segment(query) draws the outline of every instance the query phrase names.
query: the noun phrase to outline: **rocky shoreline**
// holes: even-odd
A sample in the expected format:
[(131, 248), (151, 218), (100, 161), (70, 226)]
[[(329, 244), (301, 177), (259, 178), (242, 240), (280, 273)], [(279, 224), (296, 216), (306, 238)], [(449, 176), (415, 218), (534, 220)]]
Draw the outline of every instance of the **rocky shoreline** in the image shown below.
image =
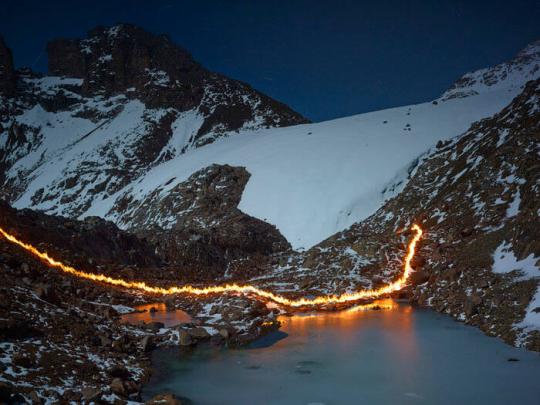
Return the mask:
[(163, 302), (170, 311), (180, 307), (196, 315), (190, 322), (166, 328), (162, 322), (143, 322), (132, 324), (120, 322), (120, 315), (131, 310), (134, 305), (157, 301), (158, 297), (142, 296), (63, 275), (8, 245), (2, 242), (0, 252), (4, 284), (0, 290), (2, 301), (0, 305), (0, 365), (2, 372), (0, 379), (0, 401), (19, 403), (46, 403), (93, 402), (119, 404), (129, 401), (140, 401), (140, 393), (151, 372), (151, 351), (156, 348), (169, 346), (192, 347), (201, 342), (217, 345), (235, 346), (244, 344), (279, 326), (276, 320), (276, 310), (269, 310), (260, 302), (241, 297), (208, 297), (194, 301), (186, 297), (174, 297)]
[[(199, 341), (215, 345), (242, 345), (277, 327), (277, 309), (268, 309), (263, 303), (240, 296), (225, 296), (211, 295), (195, 298), (187, 296), (162, 297), (115, 288), (63, 274), (2, 238), (0, 242), (0, 269), (3, 281), (0, 292), (0, 402), (25, 403), (49, 403), (92, 402), (120, 404), (140, 400), (141, 389), (151, 372), (151, 350), (165, 346), (195, 346)], [(154, 285), (174, 285), (197, 282), (197, 278), (189, 278), (191, 273), (179, 275), (175, 267), (165, 263), (153, 253), (153, 247), (144, 240), (120, 230), (110, 223), (96, 218), (79, 221), (47, 215), (29, 210), (18, 211), (1, 202), (0, 226), (65, 263), (82, 269), (132, 280), (143, 280)], [(193, 316), (190, 322), (168, 327), (159, 322), (131, 324), (120, 322), (120, 316), (138, 305), (159, 302), (168, 310), (181, 308)]]
[[(139, 294), (67, 276), (47, 266), (13, 245), (0, 240), (0, 261), (5, 282), (0, 289), (0, 366), (2, 370), (0, 381), (0, 400), (13, 403), (68, 403), (72, 402), (114, 404), (141, 403), (141, 392), (152, 372), (151, 354), (154, 349), (173, 346), (180, 350), (191, 349), (200, 344), (233, 347), (244, 345), (268, 332), (279, 328), (278, 314), (284, 313), (276, 308), (270, 309), (261, 302), (241, 296), (217, 295), (204, 297), (174, 296), (166, 298)], [(130, 323), (122, 322), (122, 316), (131, 312), (138, 305), (145, 305), (150, 313), (159, 305), (159, 311), (184, 310), (193, 317), (188, 321), (169, 325), (153, 320)], [(408, 299), (413, 303), (425, 305), (418, 297), (418, 292), (424, 291), (426, 284), (421, 276), (424, 270), (420, 270), (413, 281), (419, 286), (410, 288), (394, 296)], [(179, 404), (190, 402), (165, 393), (146, 402), (150, 404)], [(420, 257), (415, 264), (418, 270), (427, 264)], [(440, 312), (449, 312), (434, 305), (428, 305)], [(335, 306), (329, 310), (342, 309)]]
[[(226, 295), (191, 296), (183, 295), (165, 297), (139, 293), (109, 286), (67, 275), (46, 265), (19, 247), (1, 238), (0, 243), (0, 265), (4, 281), (0, 291), (0, 366), (3, 372), (0, 378), (0, 400), (15, 403), (51, 403), (90, 402), (119, 404), (141, 402), (141, 389), (152, 373), (151, 351), (161, 347), (193, 348), (197, 343), (231, 347), (242, 346), (279, 327), (278, 316), (285, 311), (244, 296)], [(120, 230), (110, 223), (96, 218), (78, 221), (27, 210), (16, 210), (3, 203), (0, 227), (67, 264), (84, 270), (132, 280), (143, 280), (149, 284), (166, 286), (202, 282), (189, 271), (185, 275), (153, 253), (152, 245), (142, 239)], [(164, 311), (184, 310), (191, 316), (190, 321), (168, 326), (158, 321), (124, 323), (120, 317), (138, 306), (156, 304)], [(275, 279), (270, 283), (261, 279), (252, 281), (293, 298), (309, 292), (321, 295), (322, 291), (292, 288), (297, 277), (289, 280), (281, 279), (282, 288), (276, 290)], [(174, 397), (162, 397), (159, 403), (180, 403)], [(241, 280), (239, 271), (231, 273), (229, 280)], [(279, 256), (267, 259), (266, 263), (279, 263)], [(244, 267), (253, 262), (243, 259)], [(339, 306), (326, 309), (339, 310)]]

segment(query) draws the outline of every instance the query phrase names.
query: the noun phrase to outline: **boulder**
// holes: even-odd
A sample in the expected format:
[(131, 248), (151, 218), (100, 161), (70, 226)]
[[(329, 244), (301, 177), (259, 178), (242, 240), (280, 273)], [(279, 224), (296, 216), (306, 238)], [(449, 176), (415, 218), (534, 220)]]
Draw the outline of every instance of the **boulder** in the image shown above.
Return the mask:
[(110, 347), (112, 342), (112, 340), (107, 336), (102, 334), (98, 336), (99, 340), (101, 346), (106, 347)]
[(37, 392), (37, 391), (33, 390), (35, 391), (31, 391), (29, 395), (28, 395), (32, 405), (40, 405), (44, 403), (43, 401)]
[(124, 387), (128, 395), (130, 395), (136, 393), (140, 390), (140, 385), (139, 385), (135, 382), (131, 380), (126, 380), (128, 381), (124, 381)]
[(113, 341), (111, 346), (114, 351), (119, 352), (124, 352), (126, 351), (126, 347), (125, 340), (123, 339), (118, 339)]
[(154, 347), (154, 342), (152, 336), (148, 335), (141, 340), (141, 348), (143, 352), (147, 352), (151, 351)]
[(146, 324), (146, 328), (151, 330), (153, 331), (157, 331), (165, 327), (164, 323), (160, 322), (154, 321)]
[(482, 302), (482, 298), (479, 295), (475, 294), (471, 294), (471, 296), (467, 298), (467, 299), (464, 306), (464, 311), (466, 316), (469, 317), (477, 313), (479, 307)]
[(171, 297), (170, 297), (166, 299), (165, 298), (164, 302), (167, 311), (173, 311), (175, 310), (175, 306), (174, 299)]
[(179, 344), (182, 346), (189, 346), (193, 344), (194, 342), (191, 335), (185, 330), (181, 329), (179, 331)]
[(410, 281), (412, 285), (419, 285), (424, 283), (429, 280), (430, 274), (426, 271), (422, 270), (418, 270), (413, 272), (412, 272), (410, 276)]
[(127, 396), (127, 392), (124, 386), (124, 381), (120, 378), (114, 378), (111, 383), (110, 387), (112, 392), (122, 397), (126, 397)]
[(52, 304), (56, 305), (60, 302), (59, 298), (54, 289), (51, 285), (47, 284), (39, 283), (34, 289), (34, 291), (39, 298)]
[(103, 311), (103, 315), (108, 319), (111, 320), (119, 316), (118, 312), (113, 308), (111, 307), (105, 307), (107, 308)]
[(223, 315), (224, 318), (229, 321), (238, 321), (242, 320), (245, 316), (243, 310), (239, 308), (233, 307), (234, 308), (229, 308)]
[(443, 273), (443, 278), (451, 282), (457, 281), (459, 278), (461, 274), (461, 270), (460, 270), (457, 268), (450, 268)]
[(473, 231), (473, 229), (469, 227), (465, 227), (460, 231), (460, 235), (463, 237), (467, 237), (472, 235)]
[(221, 346), (224, 342), (224, 338), (219, 334), (215, 334), (217, 335), (212, 335), (210, 339), (210, 344), (214, 346)]
[(413, 258), (411, 265), (415, 270), (416, 270), (425, 266), (426, 262), (426, 260), (423, 256), (416, 254)]
[(228, 339), (230, 335), (229, 331), (227, 329), (223, 328), (219, 330), (219, 334), (225, 339)]
[(84, 387), (81, 392), (83, 400), (88, 402), (95, 401), (102, 395), (102, 391), (98, 388), (94, 387)]
[(115, 378), (120, 378), (125, 380), (129, 378), (130, 377), (130, 373), (124, 366), (120, 365), (116, 365), (109, 371), (109, 375)]
[(478, 287), (484, 289), (489, 287), (489, 282), (486, 278), (482, 279), (478, 282)]
[(161, 394), (154, 397), (145, 403), (145, 405), (182, 405), (183, 403), (182, 401), (172, 394)]
[(188, 332), (190, 336), (198, 340), (201, 340), (206, 339), (210, 337), (210, 335), (205, 328), (201, 327), (197, 327), (189, 329), (188, 328)]

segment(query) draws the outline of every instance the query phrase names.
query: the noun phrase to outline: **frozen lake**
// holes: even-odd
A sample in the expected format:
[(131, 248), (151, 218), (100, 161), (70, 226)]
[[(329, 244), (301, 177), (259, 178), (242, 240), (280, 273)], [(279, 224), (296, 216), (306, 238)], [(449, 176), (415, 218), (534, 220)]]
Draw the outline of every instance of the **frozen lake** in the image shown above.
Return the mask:
[(280, 331), (259, 340), (248, 349), (228, 350), (200, 346), (190, 354), (181, 354), (177, 348), (154, 352), (155, 373), (144, 391), (145, 398), (167, 391), (192, 400), (194, 404), (456, 404), (540, 404), (540, 356), (535, 353), (513, 348), (496, 339), (485, 336), (478, 330), (431, 311), (386, 301), (390, 309), (375, 311), (350, 310), (336, 313), (322, 313), (281, 318), (283, 325)]

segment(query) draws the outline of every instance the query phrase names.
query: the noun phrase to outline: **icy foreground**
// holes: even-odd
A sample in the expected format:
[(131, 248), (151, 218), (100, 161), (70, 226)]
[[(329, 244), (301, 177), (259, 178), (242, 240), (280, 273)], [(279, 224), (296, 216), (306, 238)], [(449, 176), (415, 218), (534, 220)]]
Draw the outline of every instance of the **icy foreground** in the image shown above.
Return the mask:
[[(540, 393), (536, 377), (540, 371), (540, 362), (537, 355), (507, 346), (495, 339), (489, 339), (477, 330), (454, 322), (448, 317), (402, 305), (391, 310), (377, 311), (349, 311), (308, 316), (281, 317), (282, 329), (288, 336), (281, 340), (264, 339), (272, 346), (255, 346), (258, 350), (226, 351), (217, 353), (200, 348), (202, 354), (184, 359), (185, 368), (189, 368), (190, 372), (179, 370), (177, 353), (173, 350), (164, 350), (154, 354), (154, 363), (162, 372), (153, 375), (144, 392), (147, 396), (168, 390), (202, 404), (220, 403), (224, 397), (236, 403), (258, 403), (286, 405), (309, 404), (392, 404), (423, 403), (443, 405), (464, 404), (470, 403), (474, 393), (476, 405), (520, 403), (535, 403)], [(231, 390), (237, 381), (251, 381), (242, 390)], [(508, 362), (508, 358), (518, 358), (521, 362)], [(450, 380), (455, 384), (439, 383)]]

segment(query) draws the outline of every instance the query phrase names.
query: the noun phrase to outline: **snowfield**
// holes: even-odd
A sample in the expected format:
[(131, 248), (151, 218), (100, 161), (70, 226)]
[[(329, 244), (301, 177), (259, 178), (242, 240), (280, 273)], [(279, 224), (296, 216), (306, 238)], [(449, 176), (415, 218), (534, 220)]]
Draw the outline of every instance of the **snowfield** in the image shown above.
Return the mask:
[[(175, 121), (169, 143), (162, 153), (168, 151), (174, 158), (163, 163), (155, 162), (151, 169), (137, 173), (133, 181), (112, 194), (86, 195), (86, 190), (73, 190), (71, 197), (87, 201), (88, 207), (80, 217), (96, 215), (116, 221), (120, 227), (128, 228), (130, 223), (109, 212), (119, 198), (129, 196), (140, 202), (158, 187), (164, 193), (197, 171), (214, 163), (245, 167), (251, 177), (244, 191), (239, 208), (246, 213), (275, 225), (296, 250), (306, 249), (372, 214), (389, 198), (401, 191), (409, 175), (423, 155), (440, 140), (446, 140), (461, 134), (474, 122), (493, 115), (507, 105), (521, 90), (526, 82), (540, 76), (540, 43), (529, 46), (512, 61), (465, 75), (436, 101), (362, 114), (326, 122), (281, 128), (263, 129), (245, 128), (200, 148), (189, 148), (184, 152), (187, 140), (198, 130), (202, 121), (195, 112), (187, 112)], [(137, 137), (142, 115), (161, 116), (165, 111), (144, 109), (139, 101), (131, 100), (117, 118), (88, 134), (90, 128), (69, 117), (56, 118), (64, 127), (61, 132), (72, 140), (84, 137), (68, 148), (53, 135), (48, 135), (37, 150), (15, 164), (10, 172), (28, 173), (32, 180), (13, 205), (18, 208), (30, 207), (51, 213), (69, 215), (69, 209), (53, 200), (33, 204), (32, 196), (40, 189), (60, 184), (68, 175), (73, 176), (70, 168), (84, 166), (88, 160), (103, 165), (100, 153), (117, 156), (109, 165), (120, 165), (130, 157), (130, 142)], [(24, 118), (33, 122), (41, 112), (31, 111)], [(37, 168), (29, 168), (44, 156), (50, 158)], [(101, 174), (88, 185), (93, 187), (105, 175)], [(50, 124), (54, 117), (46, 117)]]
[(275, 225), (295, 249), (307, 249), (337, 232), (345, 229), (375, 212), (385, 200), (401, 191), (411, 170), (422, 154), (441, 140), (449, 139), (462, 133), (475, 121), (490, 116), (507, 105), (513, 94), (503, 90), (470, 97), (452, 99), (435, 104), (427, 103), (379, 111), (321, 123), (243, 133), (188, 152), (156, 167), (116, 196), (94, 202), (86, 215), (106, 215), (119, 195), (130, 194), (139, 201), (158, 187), (166, 192), (198, 170), (214, 163), (245, 167), (251, 176), (242, 197), (239, 208), (246, 213)]

